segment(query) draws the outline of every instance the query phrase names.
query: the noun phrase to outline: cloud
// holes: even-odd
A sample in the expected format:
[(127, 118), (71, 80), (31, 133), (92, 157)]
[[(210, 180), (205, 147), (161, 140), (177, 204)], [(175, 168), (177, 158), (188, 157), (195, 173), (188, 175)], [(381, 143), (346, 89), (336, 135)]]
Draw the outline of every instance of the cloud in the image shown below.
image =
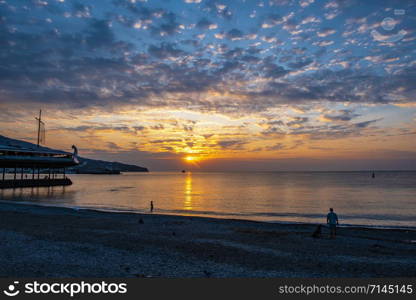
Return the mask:
[(381, 120), (382, 119), (374, 119), (376, 120), (372, 120), (356, 123), (354, 125), (355, 127), (360, 128), (365, 128), (374, 123)]
[(280, 142), (279, 142), (274, 145), (265, 147), (262, 151), (273, 151), (288, 150), (292, 150), (297, 148), (305, 144), (305, 142), (301, 140), (297, 140), (292, 144), (291, 145)]
[(155, 144), (164, 143), (176, 143), (184, 141), (181, 139), (175, 139), (169, 138), (167, 139), (152, 140), (149, 142)]
[(163, 124), (156, 124), (158, 125), (150, 126), (151, 129), (156, 130), (163, 130), (165, 128)]
[(123, 148), (119, 147), (116, 143), (111, 142), (107, 142), (107, 147), (111, 150), (120, 150)]
[(293, 117), (291, 121), (287, 122), (286, 125), (290, 127), (301, 127), (298, 125), (302, 125), (308, 122), (309, 120), (309, 118), (307, 117)]
[(276, 151), (280, 150), (285, 149), (285, 145), (282, 143), (278, 143), (272, 146), (266, 147), (266, 150), (271, 151)]
[(238, 40), (243, 38), (244, 37), (244, 33), (241, 30), (234, 28), (232, 29), (226, 33), (226, 38), (230, 39), (231, 40)]
[(262, 66), (262, 70), (265, 77), (270, 78), (276, 78), (281, 77), (287, 74), (289, 72), (285, 68), (280, 66), (273, 63), (271, 63), (265, 62)]
[[(196, 13), (194, 27), (181, 16), (180, 12), (128, 1), (113, 1), (111, 6), (101, 8), (109, 14), (98, 14), (96, 7), (77, 2), (70, 6), (71, 11), (89, 11), (90, 16), (78, 20), (70, 26), (62, 20), (56, 24), (44, 23), (32, 26), (31, 31), (19, 26), (30, 20), (24, 10), (21, 16), (11, 10), (5, 9), (4, 16), (7, 20), (0, 23), (0, 37), (2, 61), (0, 68), (0, 85), (2, 101), (9, 103), (40, 103), (82, 109), (96, 107), (106, 110), (132, 105), (151, 108), (161, 107), (184, 108), (192, 107), (198, 110), (232, 114), (237, 111), (241, 113), (255, 113), (282, 105), (317, 101), (383, 104), (389, 103), (395, 105), (414, 102), (416, 65), (410, 63), (412, 59), (408, 46), (399, 44), (392, 50), (360, 48), (360, 56), (351, 46), (345, 47), (336, 40), (321, 40), (322, 37), (333, 35), (338, 28), (327, 27), (323, 21), (305, 11), (307, 17), (297, 16), (294, 8), (279, 11), (280, 15), (263, 10), (252, 25), (270, 24), (271, 28), (260, 28), (253, 30), (252, 26), (233, 27), (233, 23), (227, 23), (223, 32), (214, 32), (215, 42), (212, 35), (201, 41), (195, 37), (219, 23), (217, 13), (231, 8), (217, 1), (200, 2), (203, 9), (211, 8), (212, 15)], [(303, 22), (302, 28), (307, 32), (298, 34), (300, 39), (291, 40), (294, 36), (283, 41), (275, 38), (284, 25), (294, 33)], [(389, 75), (382, 74), (369, 62), (395, 64)], [(325, 10), (340, 9), (348, 5), (340, 0), (326, 6)], [(346, 49), (336, 53), (337, 61), (330, 61), (332, 52), (327, 49), (329, 45), (333, 50)], [(134, 29), (137, 22), (148, 27), (147, 31)], [(342, 71), (333, 68), (336, 64), (345, 66)], [(252, 38), (253, 46), (245, 45)], [(53, 17), (49, 11), (44, 17)], [(288, 5), (299, 3), (289, 0)], [(329, 113), (328, 118), (338, 117)], [(210, 97), (217, 93), (220, 97)], [(183, 23), (186, 30), (180, 28)]]
[(87, 31), (86, 42), (90, 48), (99, 48), (107, 46), (113, 44), (114, 40), (114, 35), (109, 25), (108, 21), (104, 20), (100, 20), (94, 19), (96, 20), (92, 20), (89, 28)]
[(302, 7), (306, 7), (315, 2), (313, 1), (315, 0), (300, 0), (299, 3), (300, 6)]
[(159, 47), (154, 45), (150, 45), (148, 49), (148, 53), (153, 56), (160, 59), (173, 58), (180, 56), (185, 54), (185, 52), (175, 47), (174, 44), (168, 43), (162, 43)]
[(312, 44), (320, 47), (326, 47), (331, 45), (334, 44), (334, 41), (318, 41), (320, 42), (315, 42)]
[(89, 5), (85, 5), (81, 3), (77, 2), (73, 2), (72, 5), (72, 15), (78, 18), (90, 18), (92, 15), (92, 7)]
[(307, 17), (301, 21), (302, 26), (303, 25), (311, 23), (321, 23), (321, 20), (318, 18), (314, 16), (309, 16)]
[(153, 23), (150, 27), (151, 33), (160, 36), (171, 36), (181, 31), (181, 24), (176, 20), (177, 18), (176, 14), (171, 12), (166, 12), (168, 13), (164, 13), (162, 17), (159, 19), (162, 21), (157, 24)]
[(303, 59), (301, 60), (289, 63), (288, 66), (293, 69), (299, 69), (309, 65), (314, 61), (311, 59)]
[(317, 32), (317, 36), (322, 37), (326, 37), (328, 36), (336, 33), (336, 30), (335, 30), (331, 28), (323, 28), (321, 31)]
[[(416, 71), (416, 60), (413, 51), (413, 24), (411, 19), (396, 20), (397, 31), (387, 32), (379, 28), (382, 20), (393, 11), (379, 10), (367, 3), (360, 5), (360, 10), (353, 9), (356, 0), (324, 1), (278, 0), (264, 1), (222, 1), (218, 0), (173, 2), (153, 1), (107, 0), (98, 5), (93, 1), (46, 1), (4, 1), (0, 6), (0, 109), (2, 132), (26, 136), (33, 111), (41, 107), (47, 111), (49, 132), (85, 143), (94, 155), (109, 156), (122, 152), (157, 163), (157, 159), (173, 160), (190, 148), (207, 156), (207, 148), (225, 155), (255, 151), (279, 151), (279, 155), (291, 155), (304, 143), (310, 146), (325, 148), (325, 142), (352, 137), (369, 140), (370, 135), (377, 143), (388, 136), (392, 140), (401, 135), (413, 135)], [(395, 43), (389, 42), (391, 35), (403, 29), (407, 31), (405, 38)], [(406, 16), (413, 15), (414, 9), (405, 0)], [(60, 118), (63, 114), (83, 116), (70, 121)], [(385, 37), (374, 37), (370, 32), (377, 28)], [(199, 122), (186, 122), (189, 116)], [(387, 126), (395, 126), (404, 130), (393, 130)], [(150, 152), (129, 151), (140, 148)]]
[(222, 140), (224, 141), (219, 141), (218, 144), (220, 146), (224, 149), (228, 149), (239, 150), (243, 149), (243, 146), (248, 142), (244, 140)]
[(333, 8), (338, 8), (339, 6), (339, 5), (338, 1), (330, 1), (326, 3), (324, 7), (324, 8), (328, 9)]
[(271, 28), (278, 25), (283, 24), (285, 21), (285, 19), (279, 15), (277, 14), (269, 14), (261, 26), (263, 28)]
[(328, 12), (324, 14), (325, 18), (325, 19), (330, 20), (335, 19), (340, 13), (341, 12), (337, 10), (333, 10), (335, 11)]
[(197, 22), (196, 27), (204, 30), (211, 29), (216, 29), (217, 27), (217, 25), (205, 18), (202, 18)]
[(356, 113), (355, 113), (351, 110), (342, 110), (337, 113), (339, 114), (325, 114), (323, 117), (324, 120), (331, 121), (349, 121), (361, 115)]
[(205, 0), (204, 3), (207, 10), (213, 14), (218, 17), (224, 18), (228, 20), (232, 19), (233, 14), (229, 7), (221, 2), (222, 1), (212, 0)]

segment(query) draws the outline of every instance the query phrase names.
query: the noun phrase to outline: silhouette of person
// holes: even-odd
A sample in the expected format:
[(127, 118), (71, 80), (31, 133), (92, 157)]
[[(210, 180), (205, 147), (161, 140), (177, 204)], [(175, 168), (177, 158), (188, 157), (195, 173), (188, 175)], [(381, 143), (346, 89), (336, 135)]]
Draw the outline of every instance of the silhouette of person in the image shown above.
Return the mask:
[(330, 231), (330, 236), (331, 238), (335, 238), (336, 236), (336, 228), (338, 224), (339, 226), (338, 218), (337, 214), (334, 212), (333, 208), (330, 208), (330, 212), (327, 215), (327, 224), (329, 225)]
[(150, 212), (153, 212), (154, 207), (153, 202), (152, 200), (150, 203)]

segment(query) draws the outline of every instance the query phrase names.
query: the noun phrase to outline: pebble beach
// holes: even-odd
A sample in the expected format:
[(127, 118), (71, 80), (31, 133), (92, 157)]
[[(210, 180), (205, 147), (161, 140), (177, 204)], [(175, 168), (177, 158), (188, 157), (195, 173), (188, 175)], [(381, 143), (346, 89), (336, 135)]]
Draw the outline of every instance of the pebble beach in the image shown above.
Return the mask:
[(407, 229), (378, 229), (353, 227), (339, 228), (336, 240), (329, 239), (328, 229), (324, 226), (320, 238), (311, 237), (318, 224), (282, 224), (239, 220), (163, 215), (157, 213), (147, 214), (121, 213), (19, 204), (1, 203), (0, 208), (0, 277), (129, 277), (150, 278), (154, 277), (173, 278), (234, 278), (238, 277), (259, 278), (282, 277), (416, 277), (416, 230)]

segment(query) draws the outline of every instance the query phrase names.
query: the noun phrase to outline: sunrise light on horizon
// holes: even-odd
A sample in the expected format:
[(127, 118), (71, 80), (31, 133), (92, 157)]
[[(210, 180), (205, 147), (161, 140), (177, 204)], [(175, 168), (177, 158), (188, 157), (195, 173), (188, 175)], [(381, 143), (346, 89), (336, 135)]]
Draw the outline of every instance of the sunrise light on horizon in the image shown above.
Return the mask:
[(16, 1), (0, 0), (1, 65), (0, 70), (0, 115), (1, 135), (33, 142), (36, 138), (35, 116), (42, 108), (47, 131), (46, 146), (69, 151), (72, 144), (77, 145), (82, 156), (144, 165), (151, 170), (323, 170), (416, 169), (416, 8), (414, 1), (296, 0), (237, 1), (215, 0), (189, 1), (130, 1), (126, 0), (82, 1)]

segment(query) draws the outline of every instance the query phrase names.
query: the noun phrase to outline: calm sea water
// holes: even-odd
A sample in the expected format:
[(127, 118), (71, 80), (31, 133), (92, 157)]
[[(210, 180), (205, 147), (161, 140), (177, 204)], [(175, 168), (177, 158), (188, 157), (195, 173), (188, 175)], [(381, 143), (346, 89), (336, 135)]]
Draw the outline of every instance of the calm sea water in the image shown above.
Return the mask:
[(69, 187), (31, 188), (0, 191), (0, 200), (23, 202), (34, 202), (42, 204), (126, 211), (149, 212), (150, 201), (154, 201), (155, 213), (205, 216), (281, 222), (300, 222), (315, 223), (324, 222), (328, 208), (333, 207), (340, 217), (340, 222), (344, 224), (386, 226), (405, 226), (416, 227), (416, 172), (378, 172), (375, 179), (371, 178), (371, 172), (289, 172), (239, 173), (190, 173), (153, 172), (149, 173), (127, 173), (120, 175), (69, 175), (75, 184)]

